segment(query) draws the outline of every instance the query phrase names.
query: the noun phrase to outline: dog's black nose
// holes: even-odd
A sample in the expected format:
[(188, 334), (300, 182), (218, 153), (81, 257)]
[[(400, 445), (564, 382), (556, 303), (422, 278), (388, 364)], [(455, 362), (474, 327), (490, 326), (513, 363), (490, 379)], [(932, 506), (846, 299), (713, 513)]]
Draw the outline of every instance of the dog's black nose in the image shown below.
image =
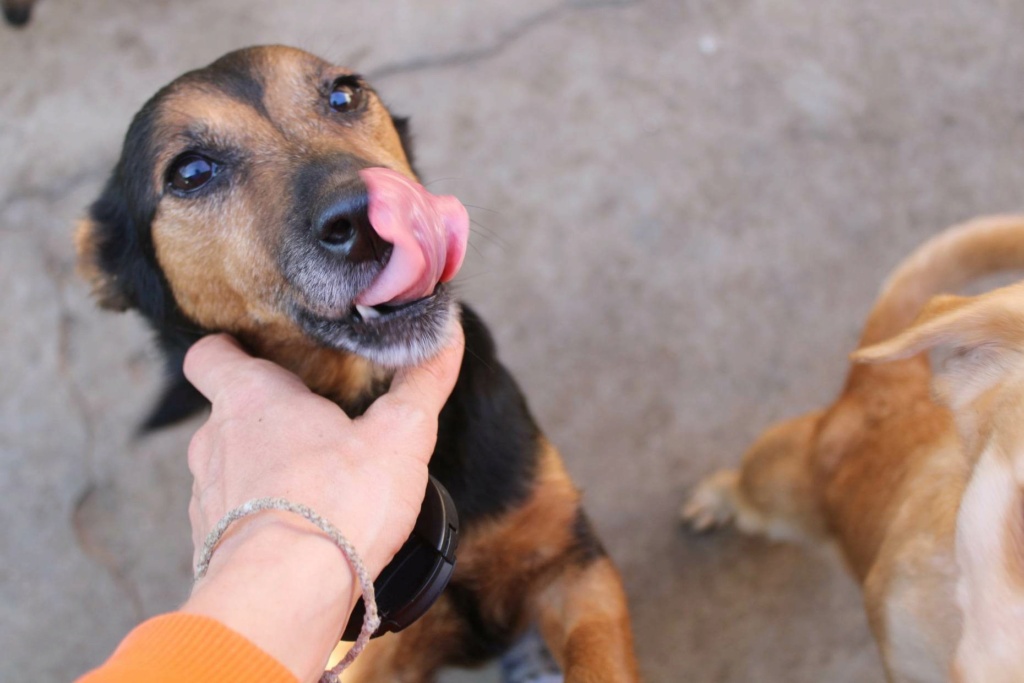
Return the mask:
[(31, 10), (30, 6), (4, 6), (3, 13), (6, 20), (10, 25), (17, 27), (23, 27), (28, 23), (31, 17)]
[(392, 246), (379, 237), (370, 223), (368, 213), (368, 199), (365, 190), (346, 194), (329, 204), (313, 220), (313, 234), (323, 246), (331, 252), (354, 262), (359, 262), (371, 260), (384, 261)]

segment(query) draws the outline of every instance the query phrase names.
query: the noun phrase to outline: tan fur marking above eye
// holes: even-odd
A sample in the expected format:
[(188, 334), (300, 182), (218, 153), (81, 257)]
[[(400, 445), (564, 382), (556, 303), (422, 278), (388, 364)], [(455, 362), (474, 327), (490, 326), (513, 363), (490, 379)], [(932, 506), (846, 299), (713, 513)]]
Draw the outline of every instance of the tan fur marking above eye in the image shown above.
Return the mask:
[[(326, 74), (335, 71), (325, 63), (311, 60), (309, 55), (285, 48), (275, 49), (269, 62), (274, 76), (267, 79), (264, 102), (272, 118), (288, 136), (298, 144), (322, 153), (332, 151), (349, 153), (373, 165), (391, 168), (415, 177), (407, 159), (389, 113), (374, 93), (368, 89), (366, 110), (346, 123), (344, 116), (331, 114), (323, 101), (322, 84)], [(337, 75), (351, 72), (338, 69)]]
[(162, 188), (165, 181), (165, 174), (170, 164), (178, 155), (189, 150), (192, 135), (199, 133), (228, 148), (243, 148), (255, 154), (262, 149), (272, 150), (280, 145), (279, 136), (272, 123), (266, 119), (250, 106), (223, 95), (198, 88), (184, 88), (169, 95), (162, 104), (159, 125), (166, 133), (165, 145), (156, 156), (152, 179), (155, 188)]

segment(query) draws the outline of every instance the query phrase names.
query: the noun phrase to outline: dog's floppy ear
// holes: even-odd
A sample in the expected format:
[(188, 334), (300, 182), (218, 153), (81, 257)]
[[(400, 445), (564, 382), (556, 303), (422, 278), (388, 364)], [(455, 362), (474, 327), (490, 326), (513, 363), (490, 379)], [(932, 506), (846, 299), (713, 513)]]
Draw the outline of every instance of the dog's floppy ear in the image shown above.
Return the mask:
[[(148, 228), (155, 213), (156, 197), (133, 182), (126, 185), (120, 163), (112, 174), (98, 199), (90, 206), (87, 217), (79, 222), (75, 236), (79, 271), (91, 284), (101, 306), (115, 310), (136, 309), (158, 329), (175, 307), (169, 288), (158, 267)], [(129, 202), (128, 193), (136, 195)]]
[(926, 351), (935, 351), (944, 359), (937, 370), (934, 387), (939, 399), (954, 409), (971, 401), (1004, 377), (1011, 363), (1019, 359), (1024, 347), (1024, 282), (974, 297), (939, 296), (932, 299), (912, 325), (894, 338), (856, 351), (851, 357), (855, 362), (880, 363), (908, 358)]
[(77, 269), (80, 276), (90, 284), (93, 296), (101, 307), (109, 310), (122, 311), (129, 309), (129, 302), (120, 288), (114, 275), (101, 267), (99, 243), (101, 228), (93, 218), (87, 217), (78, 221), (74, 234), (74, 240), (77, 256)]
[[(91, 206), (87, 217), (79, 222), (75, 235), (79, 271), (90, 284), (101, 307), (119, 311), (137, 309), (157, 333), (158, 343), (165, 357), (166, 381), (160, 398), (141, 426), (141, 431), (146, 432), (176, 423), (204, 409), (209, 403), (185, 378), (181, 367), (185, 352), (202, 334), (181, 312), (166, 281), (157, 264), (149, 230), (156, 202), (141, 184), (126, 181), (121, 164), (112, 175), (99, 198)], [(133, 200), (128, 200), (127, 193), (134, 193)]]

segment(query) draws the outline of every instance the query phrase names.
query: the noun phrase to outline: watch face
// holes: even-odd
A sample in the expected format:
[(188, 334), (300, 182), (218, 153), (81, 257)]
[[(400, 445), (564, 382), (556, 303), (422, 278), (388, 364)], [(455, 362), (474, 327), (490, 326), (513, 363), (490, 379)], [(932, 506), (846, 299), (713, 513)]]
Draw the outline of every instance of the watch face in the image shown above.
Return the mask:
[[(399, 551), (374, 582), (375, 598), (382, 623), (372, 637), (403, 630), (424, 614), (440, 596), (447, 585), (454, 570), (458, 540), (458, 518), (451, 495), (436, 479), (430, 477), (424, 501), (413, 532)], [(343, 641), (355, 641), (360, 632), (365, 614), (364, 601), (360, 599), (354, 609), (342, 637)]]

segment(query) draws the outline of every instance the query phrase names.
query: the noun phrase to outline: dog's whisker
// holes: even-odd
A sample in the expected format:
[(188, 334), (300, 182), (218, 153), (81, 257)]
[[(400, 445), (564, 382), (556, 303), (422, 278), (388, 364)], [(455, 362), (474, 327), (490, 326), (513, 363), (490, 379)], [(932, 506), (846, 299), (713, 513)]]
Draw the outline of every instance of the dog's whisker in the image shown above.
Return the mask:
[(503, 249), (509, 249), (509, 244), (495, 234), (487, 231), (487, 230), (478, 224), (472, 222), (478, 229), (469, 228), (472, 235), (485, 239)]
[(471, 226), (470, 231), (471, 234), (487, 240), (500, 246), (507, 247), (508, 243), (503, 240), (495, 234), (490, 233), (485, 230), (475, 229)]
[(470, 204), (463, 202), (463, 205), (470, 208), (483, 211), (497, 215), (503, 215), (500, 211), (477, 205)]
[(472, 249), (477, 256), (483, 257), (484, 255), (480, 248), (468, 241), (467, 246), (468, 249)]
[(468, 354), (472, 356), (477, 360), (489, 371), (493, 371), (494, 369), (492, 365), (484, 358), (480, 354), (476, 353), (473, 349), (469, 347), (465, 347), (464, 353)]
[(488, 226), (475, 219), (470, 218), (470, 224), (476, 227), (478, 232), (482, 232), (496, 239), (497, 239), (498, 232), (492, 229)]
[(449, 176), (431, 180), (431, 181), (423, 183), (423, 187), (429, 187), (437, 183), (450, 181), (454, 180), (459, 181), (464, 180), (463, 178), (455, 176)]

